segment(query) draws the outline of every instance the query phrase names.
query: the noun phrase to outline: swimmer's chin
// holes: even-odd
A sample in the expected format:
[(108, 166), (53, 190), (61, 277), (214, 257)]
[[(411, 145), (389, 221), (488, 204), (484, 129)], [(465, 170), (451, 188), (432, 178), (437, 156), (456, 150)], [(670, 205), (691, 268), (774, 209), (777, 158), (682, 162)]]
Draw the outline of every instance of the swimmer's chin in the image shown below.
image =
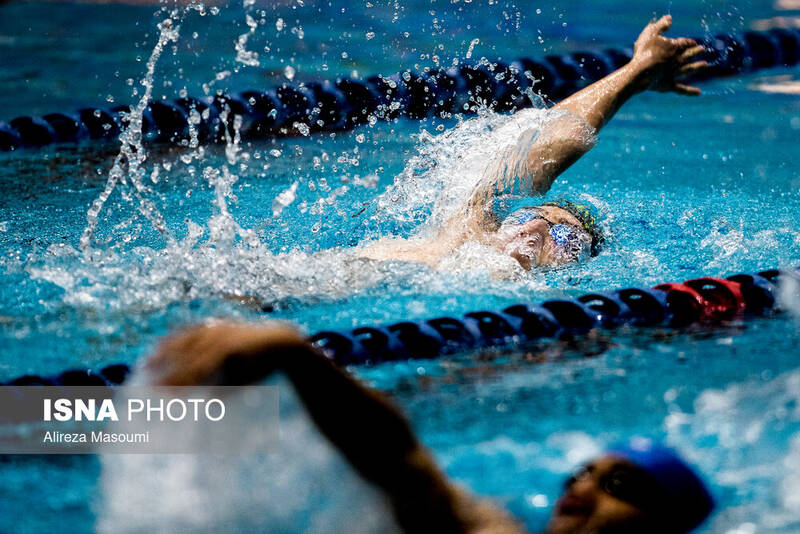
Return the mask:
[(578, 264), (582, 263), (582, 261), (571, 258), (552, 258), (539, 262), (534, 262), (528, 256), (520, 259), (512, 255), (508, 256), (513, 259), (517, 266), (525, 272), (529, 273), (534, 272), (545, 272), (559, 270), (566, 268), (572, 267)]

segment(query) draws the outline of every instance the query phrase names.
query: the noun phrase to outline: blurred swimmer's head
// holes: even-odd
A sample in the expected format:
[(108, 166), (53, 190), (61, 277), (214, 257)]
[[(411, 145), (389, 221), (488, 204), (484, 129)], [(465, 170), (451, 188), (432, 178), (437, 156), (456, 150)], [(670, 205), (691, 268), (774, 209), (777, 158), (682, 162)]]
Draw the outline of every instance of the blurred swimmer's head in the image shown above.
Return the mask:
[(582, 467), (566, 481), (564, 493), (557, 503), (547, 527), (547, 534), (623, 534), (631, 533), (684, 534), (695, 528), (707, 518), (714, 506), (713, 500), (702, 481), (674, 450), (658, 445), (647, 439), (635, 438), (628, 443), (611, 448), (604, 455)]

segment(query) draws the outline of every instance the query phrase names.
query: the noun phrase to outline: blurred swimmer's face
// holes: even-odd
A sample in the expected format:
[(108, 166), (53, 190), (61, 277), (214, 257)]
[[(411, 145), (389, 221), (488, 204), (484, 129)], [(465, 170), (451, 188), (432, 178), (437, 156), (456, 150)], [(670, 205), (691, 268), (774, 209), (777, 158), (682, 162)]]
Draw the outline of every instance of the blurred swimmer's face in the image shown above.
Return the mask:
[(606, 455), (584, 466), (566, 481), (564, 492), (556, 504), (546, 530), (546, 534), (599, 534), (658, 533), (669, 532), (664, 522), (657, 519), (661, 514), (657, 513), (664, 501), (664, 497), (656, 483), (643, 471), (627, 460), (610, 455)]
[(517, 260), (524, 269), (528, 270), (535, 266), (557, 266), (576, 261), (587, 255), (591, 245), (591, 237), (581, 226), (580, 221), (567, 211), (557, 206), (540, 206), (521, 210), (521, 215), (515, 216), (517, 212), (504, 221), (494, 238), (494, 245), (505, 253)]

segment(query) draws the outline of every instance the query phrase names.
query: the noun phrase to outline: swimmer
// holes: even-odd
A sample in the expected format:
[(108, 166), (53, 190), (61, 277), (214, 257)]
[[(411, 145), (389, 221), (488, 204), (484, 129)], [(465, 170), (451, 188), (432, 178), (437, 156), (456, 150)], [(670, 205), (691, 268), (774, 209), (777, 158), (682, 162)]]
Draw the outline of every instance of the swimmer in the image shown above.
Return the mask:
[[(157, 385), (178, 386), (205, 385), (242, 385), (257, 382), (273, 372), (285, 372), (317, 427), (362, 477), (384, 492), (392, 506), (396, 521), (404, 532), (515, 534), (525, 531), (510, 515), (487, 501), (475, 498), (449, 480), (435, 463), (431, 455), (417, 439), (403, 415), (377, 391), (364, 386), (331, 363), (289, 325), (275, 324), (218, 323), (190, 329), (163, 341), (144, 369), (149, 382)], [(601, 534), (624, 533), (683, 534), (697, 527), (710, 513), (714, 502), (700, 479), (673, 450), (639, 439), (612, 448), (568, 478), (546, 528), (547, 534)]]
[[(531, 129), (519, 128), (519, 145), (526, 148), (507, 154), (499, 154), (487, 164), (481, 183), (457, 215), (444, 224), (434, 238), (384, 239), (368, 245), (360, 251), (360, 256), (377, 260), (400, 260), (426, 263), (436, 268), (445, 256), (469, 241), (492, 247), (513, 258), (526, 270), (536, 266), (558, 266), (598, 254), (604, 240), (603, 233), (589, 208), (568, 201), (548, 202), (518, 210), (500, 222), (493, 210), (493, 201), (511, 180), (517, 182), (526, 194), (542, 195), (548, 191), (555, 179), (593, 146), (595, 135), (630, 97), (647, 89), (695, 96), (701, 93), (700, 89), (681, 83), (681, 79), (707, 66), (707, 62), (696, 59), (705, 49), (690, 38), (671, 39), (661, 35), (671, 27), (672, 17), (666, 15), (646, 26), (635, 43), (631, 61), (613, 73), (568, 97), (553, 108), (564, 113), (555, 113), (535, 139), (526, 145), (524, 135), (531, 135)], [(530, 110), (523, 110), (512, 116), (523, 122)]]

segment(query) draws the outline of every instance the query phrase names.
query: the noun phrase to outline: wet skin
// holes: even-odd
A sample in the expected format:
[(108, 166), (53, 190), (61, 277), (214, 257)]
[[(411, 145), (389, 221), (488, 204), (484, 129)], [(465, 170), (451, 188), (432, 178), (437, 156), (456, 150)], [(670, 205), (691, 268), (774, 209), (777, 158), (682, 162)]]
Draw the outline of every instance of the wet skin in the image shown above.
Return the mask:
[[(310, 344), (301, 333), (286, 325), (218, 323), (196, 327), (164, 341), (145, 367), (145, 381), (160, 385), (237, 384), (257, 382), (274, 371), (286, 373), (315, 424), (363, 478), (382, 490), (389, 500), (399, 527), (406, 532), (456, 532), (476, 534), (519, 534), (525, 530), (500, 508), (468, 495), (444, 475), (399, 411), (379, 392), (363, 385)], [(639, 469), (623, 458), (607, 455), (596, 460), (570, 480), (549, 521), (546, 534), (660, 534), (681, 532), (672, 520), (681, 514)], [(646, 26), (636, 43), (631, 62), (555, 106), (585, 120), (594, 131), (599, 130), (632, 95), (647, 89), (697, 96), (700, 90), (677, 81), (706, 65), (695, 58), (704, 49), (689, 38), (668, 39), (662, 35), (670, 26), (672, 17), (666, 16)], [(523, 267), (558, 264), (559, 258), (546, 221), (534, 220), (515, 227), (509, 225), (487, 236), (485, 231), (473, 231), (485, 245), (484, 235), (494, 246), (516, 258)], [(363, 257), (425, 262), (435, 266), (443, 255), (464, 243), (472, 226), (461, 218), (452, 232), (446, 233), (436, 246), (400, 239), (360, 253)], [(537, 194), (545, 193), (554, 179), (591, 147), (576, 146), (567, 128), (544, 146), (531, 146), (529, 174), (538, 179)], [(560, 207), (542, 207), (542, 215), (552, 223), (580, 226), (575, 218)], [(477, 205), (475, 225), (480, 227), (487, 203)], [(554, 165), (536, 166), (546, 160)]]
[[(649, 510), (659, 504), (660, 495), (657, 489), (650, 485), (646, 475), (632, 463), (619, 457), (605, 455), (588, 464), (575, 475), (568, 480), (564, 493), (556, 504), (546, 530), (546, 534), (590, 534), (642, 532), (658, 532), (656, 514)], [(635, 497), (636, 505), (626, 500), (625, 491)], [(624, 484), (628, 484), (617, 496), (618, 489)]]
[[(309, 343), (301, 333), (288, 325), (276, 323), (253, 324), (217, 322), (190, 329), (163, 341), (143, 369), (144, 381), (157, 385), (241, 384), (258, 382), (273, 372), (283, 372), (294, 386), (315, 424), (363, 477), (383, 490), (391, 500), (398, 523), (405, 532), (453, 532), (477, 534), (521, 534), (525, 530), (502, 510), (470, 495), (447, 479), (398, 410), (379, 392), (365, 386), (336, 366)], [(545, 534), (675, 534), (681, 531), (669, 520), (680, 515), (680, 508), (672, 509), (664, 492), (644, 471), (622, 457), (606, 454), (588, 464), (568, 480), (563, 495), (556, 503)], [(379, 432), (364, 432), (364, 421), (372, 428), (380, 428)]]
[(547, 221), (554, 224), (564, 224), (576, 229), (582, 241), (590, 244), (591, 238), (587, 232), (583, 230), (580, 221), (566, 210), (556, 206), (542, 206), (538, 208), (545, 219), (538, 218), (519, 225), (510, 224), (501, 226), (493, 238), (492, 245), (517, 260), (524, 269), (529, 270), (535, 266), (555, 266), (573, 262), (575, 258), (565, 255), (550, 234), (550, 228)]

